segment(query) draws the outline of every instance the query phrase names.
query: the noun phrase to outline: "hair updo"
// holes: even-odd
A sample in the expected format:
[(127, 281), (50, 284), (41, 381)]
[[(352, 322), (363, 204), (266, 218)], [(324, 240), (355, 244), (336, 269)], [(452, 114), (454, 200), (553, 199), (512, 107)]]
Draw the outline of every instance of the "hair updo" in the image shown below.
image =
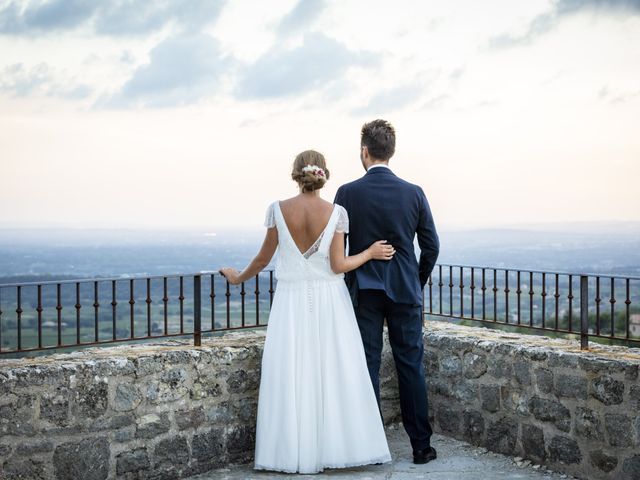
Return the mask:
[[(307, 150), (297, 155), (293, 163), (291, 178), (295, 181), (302, 187), (302, 193), (311, 192), (322, 188), (329, 178), (330, 174), (326, 166), (326, 162), (324, 156), (319, 152), (312, 150)], [(311, 169), (303, 170), (307, 166), (316, 166), (324, 171), (324, 175), (313, 171)]]

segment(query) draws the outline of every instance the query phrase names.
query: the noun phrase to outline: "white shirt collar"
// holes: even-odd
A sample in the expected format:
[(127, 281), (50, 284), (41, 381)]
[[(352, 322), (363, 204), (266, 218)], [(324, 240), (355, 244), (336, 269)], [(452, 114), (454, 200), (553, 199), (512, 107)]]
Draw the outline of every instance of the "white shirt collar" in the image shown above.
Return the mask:
[(379, 167), (383, 167), (389, 169), (391, 168), (386, 164), (380, 163), (372, 165), (366, 170), (368, 171), (374, 168)]

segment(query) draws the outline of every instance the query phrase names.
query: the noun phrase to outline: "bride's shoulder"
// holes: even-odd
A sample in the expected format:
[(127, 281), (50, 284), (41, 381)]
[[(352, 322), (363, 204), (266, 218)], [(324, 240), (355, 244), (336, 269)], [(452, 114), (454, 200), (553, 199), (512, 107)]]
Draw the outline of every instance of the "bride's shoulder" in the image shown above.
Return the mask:
[(337, 203), (334, 204), (337, 211), (342, 215), (347, 215), (348, 217), (348, 213), (345, 207)]
[(265, 215), (265, 219), (264, 224), (267, 228), (271, 228), (276, 226), (276, 217), (275, 210), (279, 203), (280, 202), (276, 200), (269, 204), (266, 210)]

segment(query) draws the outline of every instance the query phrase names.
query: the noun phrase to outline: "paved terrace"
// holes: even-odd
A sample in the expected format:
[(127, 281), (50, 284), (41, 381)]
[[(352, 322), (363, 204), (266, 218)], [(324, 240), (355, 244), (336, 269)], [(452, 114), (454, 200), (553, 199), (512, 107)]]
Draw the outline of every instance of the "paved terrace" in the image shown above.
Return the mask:
[(413, 465), (408, 438), (401, 424), (391, 424), (386, 430), (393, 461), (389, 464), (340, 469), (327, 469), (323, 473), (314, 475), (295, 475), (253, 470), (251, 463), (214, 470), (206, 474), (191, 478), (195, 480), (259, 480), (282, 479), (300, 479), (307, 478), (317, 480), (325, 479), (338, 480), (342, 479), (357, 480), (416, 480), (420, 479), (449, 480), (486, 480), (509, 479), (536, 480), (541, 479), (554, 480), (575, 478), (570, 476), (553, 472), (540, 465), (534, 465), (529, 461), (490, 452), (486, 449), (437, 434), (433, 438), (433, 444), (439, 455), (438, 459), (425, 465)]

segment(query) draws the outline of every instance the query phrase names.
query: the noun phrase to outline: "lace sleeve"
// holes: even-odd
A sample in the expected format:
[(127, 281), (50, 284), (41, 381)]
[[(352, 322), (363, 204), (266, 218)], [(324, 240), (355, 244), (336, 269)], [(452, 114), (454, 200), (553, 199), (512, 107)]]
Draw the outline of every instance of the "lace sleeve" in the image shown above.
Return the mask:
[(339, 205), (336, 206), (339, 210), (338, 214), (338, 218), (335, 231), (338, 233), (342, 233), (349, 234), (349, 221), (348, 214), (345, 208)]
[(270, 204), (266, 212), (265, 217), (264, 226), (268, 228), (276, 227), (275, 226), (275, 220), (274, 203)]

